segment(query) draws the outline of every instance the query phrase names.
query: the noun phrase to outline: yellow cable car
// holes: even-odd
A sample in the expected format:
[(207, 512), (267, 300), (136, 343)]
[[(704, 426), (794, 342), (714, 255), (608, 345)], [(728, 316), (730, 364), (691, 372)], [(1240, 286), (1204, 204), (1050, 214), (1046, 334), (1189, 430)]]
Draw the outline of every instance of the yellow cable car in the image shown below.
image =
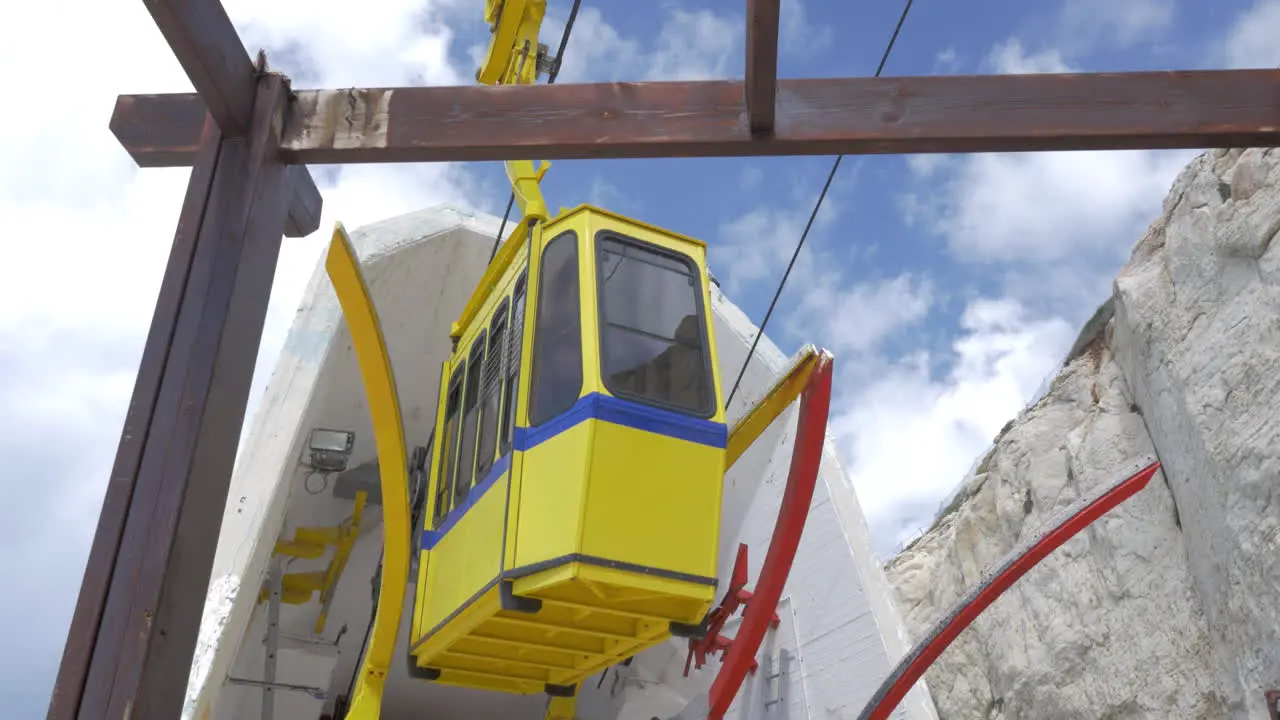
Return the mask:
[[(408, 647), (409, 675), (422, 680), (505, 692), (549, 694), (548, 718), (572, 718), (577, 687), (585, 677), (677, 634), (724, 646), (724, 638), (704, 638), (716, 588), (723, 475), (776, 417), (801, 396), (801, 415), (791, 473), (758, 589), (770, 616), (791, 565), (818, 472), (830, 393), (830, 355), (807, 345), (769, 391), (729, 429), (726, 424), (711, 318), (706, 248), (702, 242), (585, 204), (550, 218), (539, 185), (550, 165), (517, 160), (505, 163), (521, 219), (493, 258), (450, 334), (455, 348), (441, 371), (436, 423), (427, 449), (408, 458), (394, 377), (378, 318), (353, 245), (338, 223), (325, 263), (350, 331), (366, 389), (377, 448), (385, 541), (374, 619), (346, 719), (376, 720), (398, 632), (414, 552), (418, 563)], [(490, 49), (477, 79), (487, 83), (528, 84), (557, 62), (536, 40), (546, 0), (486, 0), (486, 17), (493, 25)], [(710, 693), (720, 714), (741, 683), (769, 620), (748, 615)]]
[(523, 248), (492, 273), (499, 279), (465, 328), (443, 373), (422, 526), (411, 646), (418, 677), (497, 690), (567, 694), (583, 678), (701, 622), (713, 602), (727, 430), (719, 390), (704, 247), (701, 242), (585, 205), (534, 228)]

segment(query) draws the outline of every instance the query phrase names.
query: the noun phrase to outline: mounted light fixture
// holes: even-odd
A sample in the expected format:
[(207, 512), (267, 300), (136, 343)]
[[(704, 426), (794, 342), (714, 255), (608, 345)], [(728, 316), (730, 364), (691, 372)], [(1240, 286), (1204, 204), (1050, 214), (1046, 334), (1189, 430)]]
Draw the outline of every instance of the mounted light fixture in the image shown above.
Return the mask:
[(339, 472), (345, 470), (349, 462), (354, 442), (354, 432), (317, 428), (312, 430), (309, 443), (310, 455), (310, 465), (313, 470), (324, 473)]

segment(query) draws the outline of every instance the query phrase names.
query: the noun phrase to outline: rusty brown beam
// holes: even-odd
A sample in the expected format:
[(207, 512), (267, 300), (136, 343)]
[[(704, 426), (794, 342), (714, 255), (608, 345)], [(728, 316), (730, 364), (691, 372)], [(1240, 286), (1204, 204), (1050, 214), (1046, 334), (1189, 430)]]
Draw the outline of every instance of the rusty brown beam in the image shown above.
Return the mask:
[[(110, 127), (125, 148), (141, 167), (177, 167), (190, 166), (198, 148), (200, 133), (207, 112), (202, 102), (167, 102), (163, 99), (192, 97), (188, 95), (146, 95), (142, 96), (119, 96)], [(322, 197), (309, 171), (303, 166), (290, 166), (292, 194), (285, 237), (304, 237), (318, 229), (322, 208)], [(186, 138), (187, 142), (168, 147), (155, 144), (172, 138)], [(131, 107), (141, 98), (148, 104), (144, 110)], [(146, 112), (147, 121), (131, 121)], [(130, 120), (118, 125), (121, 118)]]
[(287, 84), (279, 75), (264, 75), (254, 81), (258, 89), (247, 137), (225, 138), (210, 116), (203, 126), (195, 163), (124, 427), (51, 702), (49, 719), (174, 718), (180, 716), (221, 521), (291, 194), (289, 168), (279, 160), (279, 130), (287, 98)]
[(744, 81), (745, 103), (750, 131), (754, 134), (771, 132), (774, 128), (778, 61), (778, 50), (780, 15), (780, 0), (747, 0), (746, 60)]
[[(202, 100), (200, 107), (180, 118), (165, 118), (159, 122), (179, 121), (193, 144), (185, 149), (186, 162), (180, 164), (190, 167), (206, 110), (226, 137), (238, 137), (248, 131), (255, 93), (257, 72), (220, 0), (142, 0)], [(291, 171), (294, 191), (286, 235), (293, 238), (308, 235), (318, 227), (322, 200), (313, 180), (304, 167)]]
[[(1280, 145), (1280, 69), (1081, 74), (779, 80), (774, 134), (754, 138), (749, 131), (742, 83), (726, 81), (478, 87), (444, 87), (298, 91), (289, 111), (281, 154), (291, 163), (368, 163), (502, 160), (523, 157), (553, 159), (1089, 150)], [(141, 165), (187, 164), (194, 141), (189, 124), (160, 125), (155, 118), (189, 117), (200, 109), (196, 95), (122, 96), (111, 128)]]
[(244, 134), (249, 126), (254, 96), (255, 69), (231, 21), (219, 0), (142, 0), (199, 95), (203, 98), (209, 113), (226, 137), (235, 137)]

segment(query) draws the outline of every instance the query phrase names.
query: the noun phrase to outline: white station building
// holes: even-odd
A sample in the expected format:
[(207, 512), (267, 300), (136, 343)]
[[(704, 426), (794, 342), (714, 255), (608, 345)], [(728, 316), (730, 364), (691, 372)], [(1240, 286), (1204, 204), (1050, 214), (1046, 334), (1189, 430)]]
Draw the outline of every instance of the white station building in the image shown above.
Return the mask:
[[(350, 691), (372, 616), (374, 579), (383, 543), (380, 504), (368, 505), (332, 597), (296, 604), (272, 601), (269, 581), (285, 562), (289, 573), (327, 570), (334, 556), (273, 562), (273, 546), (302, 526), (338, 526), (352, 516), (353, 499), (306, 465), (312, 429), (337, 429), (355, 433), (349, 468), (377, 462), (371, 423), (357, 362), (336, 296), (321, 261), (314, 273), (237, 460), (226, 507), (188, 691), (184, 720), (332, 720), (336, 702)], [(748, 676), (728, 716), (740, 720), (821, 720), (854, 718), (909, 645), (852, 485), (829, 441), (796, 560), (777, 610), (782, 624), (767, 635), (757, 656), (760, 670)], [(449, 331), (486, 267), (499, 219), (440, 206), (381, 221), (352, 233), (383, 327), (399, 392), (408, 448), (425, 444), (436, 415), (439, 369), (450, 353)], [(645, 720), (695, 716), (719, 667), (719, 657), (684, 676), (688, 641), (673, 638), (583, 683), (576, 710), (582, 720)], [(773, 529), (790, 460), (795, 421), (795, 406), (766, 432), (728, 474), (724, 491), (719, 572), (724, 589), (738, 542), (749, 544), (751, 588), (756, 579)], [(385, 691), (382, 717), (391, 720), (542, 720), (548, 698), (472, 690), (410, 679), (399, 644)], [(713, 285), (712, 304), (721, 378), (735, 378), (758, 328)], [(762, 395), (784, 369), (788, 359), (765, 337), (748, 367), (728, 419), (730, 423)], [(895, 720), (934, 720), (937, 716), (922, 680), (894, 713)], [(404, 612), (403, 644), (412, 612)], [(267, 657), (274, 647), (274, 671)]]

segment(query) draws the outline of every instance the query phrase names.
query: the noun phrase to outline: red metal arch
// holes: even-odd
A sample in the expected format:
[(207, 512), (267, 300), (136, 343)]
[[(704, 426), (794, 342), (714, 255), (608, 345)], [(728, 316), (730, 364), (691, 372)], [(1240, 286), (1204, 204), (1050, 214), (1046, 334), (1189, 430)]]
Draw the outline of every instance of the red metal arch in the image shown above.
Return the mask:
[(769, 547), (750, 603), (743, 609), (743, 620), (726, 654), (710, 689), (708, 720), (721, 720), (750, 670), (757, 651), (773, 619), (782, 591), (790, 572), (807, 517), (821, 462), (831, 399), (833, 357), (822, 351), (801, 395), (797, 433), (787, 482)]
[(859, 720), (887, 720), (906, 694), (956, 637), (999, 597), (1027, 572), (1069, 539), (1146, 486), (1161, 465), (1155, 460), (1123, 480), (1101, 486), (1093, 495), (1087, 496), (1063, 513), (1062, 518), (1041, 535), (1013, 552), (965, 597), (961, 598), (921, 641), (900, 661), (859, 715)]

